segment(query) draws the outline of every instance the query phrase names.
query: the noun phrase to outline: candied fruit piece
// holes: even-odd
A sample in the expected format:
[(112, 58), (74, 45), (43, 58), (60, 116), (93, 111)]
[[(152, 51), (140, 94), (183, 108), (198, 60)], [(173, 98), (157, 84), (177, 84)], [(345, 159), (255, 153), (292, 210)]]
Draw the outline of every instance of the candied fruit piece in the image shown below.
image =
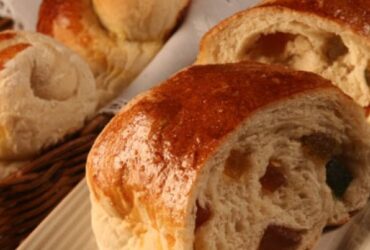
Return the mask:
[(310, 135), (304, 136), (301, 138), (302, 144), (306, 150), (309, 154), (313, 154), (321, 159), (327, 160), (328, 159), (334, 154), (338, 154), (340, 151), (340, 146), (338, 142), (333, 138), (323, 133), (317, 132), (319, 133), (314, 133)]
[(262, 238), (258, 250), (293, 250), (297, 249), (302, 239), (302, 235), (305, 230), (294, 229), (283, 226), (275, 225), (269, 225), (267, 229), (266, 229)]
[(224, 174), (234, 179), (239, 179), (247, 169), (247, 163), (246, 154), (240, 151), (234, 150), (232, 150), (228, 158), (227, 158), (224, 170)]
[(203, 207), (199, 205), (198, 200), (196, 203), (196, 212), (195, 227), (195, 231), (211, 218), (212, 214), (211, 211), (207, 205), (204, 209)]
[(325, 47), (326, 52), (326, 56), (329, 63), (333, 63), (334, 62), (341, 57), (347, 54), (348, 53), (348, 49), (344, 43), (341, 37), (337, 35), (334, 35), (328, 39), (326, 49)]
[(270, 162), (266, 170), (266, 172), (264, 176), (260, 178), (260, 182), (262, 186), (263, 189), (267, 191), (272, 192), (276, 191), (279, 188), (287, 183), (286, 177), (285, 177), (280, 168), (276, 166), (277, 164), (273, 162)]
[(333, 193), (337, 198), (341, 198), (344, 194), (349, 186), (353, 178), (352, 174), (351, 173), (346, 166), (343, 160), (337, 157), (333, 157), (326, 165), (326, 181), (328, 185), (331, 189)]
[(260, 56), (273, 57), (279, 57), (285, 50), (288, 42), (294, 40), (295, 36), (295, 35), (287, 33), (279, 32), (275, 32), (277, 33), (269, 34), (264, 34), (260, 36), (253, 46), (249, 50), (251, 54), (250, 55), (251, 59), (256, 58)]

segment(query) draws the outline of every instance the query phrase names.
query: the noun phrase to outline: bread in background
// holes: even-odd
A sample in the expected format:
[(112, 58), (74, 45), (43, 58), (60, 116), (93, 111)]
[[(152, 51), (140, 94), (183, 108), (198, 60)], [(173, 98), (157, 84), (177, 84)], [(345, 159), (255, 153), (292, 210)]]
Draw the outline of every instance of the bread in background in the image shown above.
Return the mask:
[(181, 19), (190, 0), (110, 0), (43, 0), (40, 10), (37, 30), (55, 38), (81, 55), (89, 64), (96, 79), (100, 106), (105, 104), (121, 93), (124, 88), (141, 72), (163, 45)]
[(268, 0), (259, 5), (236, 14), (220, 23), (205, 35), (202, 41), (197, 61), (198, 64), (221, 63), (236, 62), (246, 60), (257, 61), (263, 63), (283, 65), (298, 70), (312, 71), (330, 80), (347, 94), (351, 96), (358, 104), (370, 111), (370, 38), (370, 1), (357, 0), (353, 1), (347, 0), (318, 0), (308, 1), (286, 0)]
[(92, 73), (87, 64), (76, 54), (51, 38), (40, 34), (17, 31), (7, 31), (0, 34), (0, 161), (21, 161), (29, 159), (38, 154), (42, 150), (60, 141), (83, 126), (86, 119), (90, 117), (96, 112), (97, 98), (95, 83)]

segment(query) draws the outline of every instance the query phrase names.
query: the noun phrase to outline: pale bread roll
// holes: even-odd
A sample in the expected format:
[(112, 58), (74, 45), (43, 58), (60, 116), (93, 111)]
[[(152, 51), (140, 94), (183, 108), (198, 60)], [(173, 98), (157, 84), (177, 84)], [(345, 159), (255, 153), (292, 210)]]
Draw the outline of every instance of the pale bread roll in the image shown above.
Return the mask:
[(100, 106), (105, 104), (121, 93), (124, 88), (138, 75), (160, 49), (181, 19), (190, 0), (111, 0), (65, 0), (61, 1), (49, 0), (43, 0), (39, 14), (38, 31), (53, 37), (66, 45), (81, 55), (89, 64), (96, 79)]
[(370, 115), (370, 38), (370, 1), (358, 0), (316, 0), (308, 1), (286, 0), (270, 0), (250, 9), (238, 13), (222, 22), (206, 34), (202, 41), (197, 63), (202, 64), (236, 62), (244, 60), (252, 60), (272, 64), (280, 64), (295, 69), (315, 72), (330, 80), (363, 107), (367, 108)]
[(96, 141), (88, 157), (86, 178), (91, 192), (93, 230), (100, 249), (161, 249), (166, 250), (211, 249), (250, 250), (311, 249), (331, 218), (348, 219), (350, 211), (356, 211), (365, 205), (370, 191), (370, 170), (369, 166), (370, 132), (362, 109), (328, 81), (314, 74), (287, 70), (281, 67), (250, 63), (238, 64), (195, 66), (181, 72), (159, 86), (134, 99), (110, 122)]
[(82, 127), (86, 118), (90, 117), (95, 112), (97, 101), (95, 83), (92, 73), (88, 66), (79, 56), (52, 39), (40, 34), (24, 32), (7, 31), (0, 34), (0, 161), (24, 160), (36, 155), (41, 150), (61, 140), (66, 136), (74, 132)]

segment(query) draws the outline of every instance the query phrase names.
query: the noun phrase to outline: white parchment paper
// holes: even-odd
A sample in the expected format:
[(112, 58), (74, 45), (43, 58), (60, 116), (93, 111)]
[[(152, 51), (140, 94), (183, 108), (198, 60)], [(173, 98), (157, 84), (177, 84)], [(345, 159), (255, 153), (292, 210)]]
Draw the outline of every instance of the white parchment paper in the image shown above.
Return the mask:
[[(256, 3), (258, 0), (193, 0), (189, 13), (182, 26), (169, 40), (162, 50), (148, 66), (126, 90), (122, 92), (121, 96), (110, 105), (102, 110), (104, 112), (117, 112), (122, 105), (139, 93), (144, 91), (154, 86), (167, 78), (182, 68), (191, 65), (195, 59), (198, 49), (199, 41), (203, 34), (222, 19), (248, 7)], [(362, 211), (349, 223), (339, 229), (324, 234), (315, 249), (318, 250), (332, 250), (336, 249), (345, 250), (363, 250), (370, 249), (369, 238), (370, 216), (368, 211)], [(3, 3), (9, 8), (11, 13), (16, 20), (23, 24), (25, 29), (33, 31), (37, 22), (38, 9), (41, 0), (3, 0)]]

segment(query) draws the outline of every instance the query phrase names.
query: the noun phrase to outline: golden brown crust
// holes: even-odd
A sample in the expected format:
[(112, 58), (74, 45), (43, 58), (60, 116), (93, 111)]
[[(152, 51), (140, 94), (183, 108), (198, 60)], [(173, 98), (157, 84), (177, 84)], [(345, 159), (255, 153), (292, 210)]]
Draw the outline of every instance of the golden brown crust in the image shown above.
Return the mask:
[(123, 216), (130, 214), (134, 204), (135, 197), (138, 193), (147, 211), (153, 216), (156, 210), (155, 217), (174, 225), (184, 221), (180, 218), (185, 213), (187, 198), (204, 162), (224, 139), (232, 131), (251, 115), (266, 106), (291, 98), (296, 95), (321, 89), (335, 89), (330, 82), (310, 73), (290, 71), (278, 66), (267, 67), (256, 63), (242, 63), (236, 64), (197, 66), (192, 67), (179, 73), (158, 87), (150, 91), (113, 119), (97, 140), (89, 156), (87, 166), (87, 177), (98, 200), (100, 194), (109, 197), (114, 208)]
[(1, 32), (0, 35), (0, 42), (3, 41), (13, 39), (16, 35), (16, 33), (14, 32)]
[[(91, 0), (43, 0), (39, 12), (39, 18), (37, 26), (37, 31), (51, 36), (55, 36), (54, 30), (54, 26), (58, 26), (60, 29), (62, 24), (58, 23), (58, 19), (64, 19), (65, 23), (65, 29), (72, 31), (76, 34), (83, 32), (86, 20), (87, 12), (93, 11)], [(190, 6), (191, 0), (188, 0), (185, 6), (179, 12), (176, 19), (176, 24), (169, 30), (165, 32), (165, 37), (172, 33), (176, 29), (183, 19), (187, 10)], [(101, 29), (104, 29), (103, 25), (99, 22), (92, 22), (91, 25), (99, 25)], [(96, 20), (99, 19), (95, 15)]]
[[(44, 0), (40, 7), (39, 14), (39, 18), (37, 26), (37, 31), (44, 34), (54, 37), (66, 44), (76, 44), (89, 50), (89, 46), (91, 46), (92, 36), (88, 29), (87, 20), (93, 26), (98, 25), (98, 21), (90, 17), (92, 8), (91, 4), (89, 0), (80, 0), (76, 1), (72, 0)], [(64, 33), (60, 31), (65, 29)]]
[(261, 5), (261, 7), (282, 7), (309, 14), (315, 14), (321, 17), (338, 23), (344, 26), (349, 28), (358, 33), (365, 36), (370, 36), (370, 2), (366, 0), (338, 0), (334, 1), (330, 0), (312, 0), (314, 1), (306, 0), (297, 1), (295, 0), (277, 0), (275, 1), (270, 1), (266, 3)]
[[(19, 53), (32, 45), (29, 44), (27, 43), (21, 43), (11, 46), (8, 47), (0, 51), (0, 70), (2, 70), (7, 62), (12, 59)], [(1, 39), (1, 34), (0, 36), (0, 41)]]
[(208, 38), (217, 33), (227, 28), (229, 24), (243, 16), (248, 14), (253, 11), (262, 10), (265, 8), (283, 8), (304, 13), (310, 15), (315, 15), (336, 23), (353, 31), (365, 37), (367, 40), (370, 35), (370, 1), (364, 0), (335, 0), (337, 1), (329, 0), (265, 0), (256, 6), (237, 13), (234, 15), (222, 21), (217, 25), (211, 29), (204, 35), (200, 44), (200, 51), (206, 50), (204, 47)]
[(346, 26), (363, 35), (368, 36), (370, 35), (370, 1), (366, 0), (297, 0), (276, 0), (274, 1), (268, 1), (267, 3), (263, 3), (260, 7), (281, 7), (288, 8), (293, 10), (310, 14), (315, 14), (322, 17), (339, 23)]
[(189, 4), (190, 0), (177, 0), (170, 3), (165, 0), (147, 0), (143, 1), (129, 0), (112, 0), (108, 1), (96, 0), (43, 0), (39, 12), (39, 18), (37, 26), (38, 32), (51, 36), (82, 56), (89, 65), (95, 75), (101, 107), (119, 94), (140, 72), (150, 61), (159, 50), (168, 36), (176, 27), (176, 22), (181, 22), (181, 17)]
[[(107, 59), (102, 50), (105, 49), (100, 47), (99, 46), (98, 40), (101, 39), (103, 44), (110, 47), (110, 41), (105, 41), (107, 40), (104, 34), (104, 30), (100, 29), (99, 23), (96, 17), (94, 17), (90, 0), (44, 0), (41, 5), (39, 11), (39, 18), (37, 26), (37, 31), (46, 35), (51, 36), (82, 56), (92, 69), (93, 73), (97, 72), (105, 71)], [(99, 29), (95, 28), (99, 25)]]
[(82, 13), (84, 12), (84, 4), (83, 6), (84, 1), (66, 0), (44, 0), (40, 7), (39, 14), (40, 18), (37, 25), (37, 30), (42, 33), (53, 36), (53, 30), (54, 22), (56, 22), (58, 18), (63, 17), (69, 22), (66, 25), (66, 29), (70, 29), (76, 33), (81, 32), (82, 28), (80, 21), (82, 17)]

